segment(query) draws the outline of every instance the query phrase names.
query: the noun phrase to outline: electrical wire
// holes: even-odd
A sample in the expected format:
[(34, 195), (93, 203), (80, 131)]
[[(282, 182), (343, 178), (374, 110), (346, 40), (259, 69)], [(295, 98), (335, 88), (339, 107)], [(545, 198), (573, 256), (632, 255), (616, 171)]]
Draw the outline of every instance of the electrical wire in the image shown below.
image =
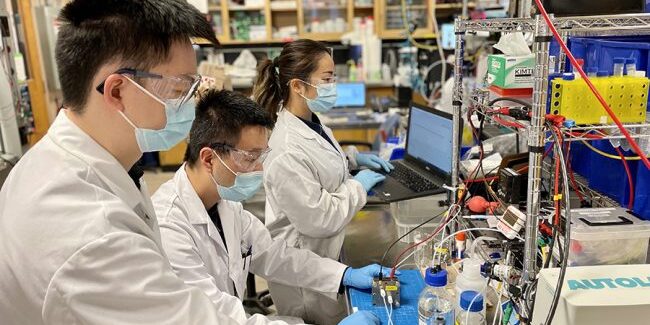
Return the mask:
[[(545, 325), (550, 325), (555, 315), (561, 294), (568, 262), (569, 249), (571, 237), (571, 219), (569, 194), (564, 196), (565, 202), (565, 223), (564, 246), (564, 250), (562, 258), (562, 262), (558, 279), (557, 287), (554, 294), (549, 313), (545, 322)], [(563, 176), (564, 193), (569, 193), (568, 175), (564, 157), (561, 146), (560, 147), (561, 142), (559, 137), (562, 135), (560, 131), (559, 135), (554, 132), (552, 132), (555, 142), (555, 147), (561, 162), (561, 168)]]
[(646, 168), (650, 169), (650, 161), (634, 139), (623, 125), (618, 117), (614, 113), (605, 100), (593, 84), (588, 76), (579, 64), (567, 46), (559, 33), (553, 24), (543, 5), (541, 0), (534, 0), (542, 16), (551, 32), (572, 64), (574, 70), (577, 70), (586, 84), (599, 101), (601, 105), (623, 134), (634, 151), (641, 159), (646, 167)]
[(631, 172), (627, 161), (619, 147), (614, 148), (617, 152), (622, 161), (625, 170), (627, 175), (629, 188), (629, 196), (630, 196), (628, 204), (628, 209), (633, 209), (634, 203), (634, 199), (635, 193), (634, 184)]
[(385, 259), (389, 251), (401, 240), (410, 234), (417, 229), (421, 228), (423, 226), (428, 223), (429, 223), (445, 214), (448, 210), (445, 210), (440, 213), (416, 226), (397, 239), (388, 247), (384, 253), (380, 262), (380, 269), (379, 276), (381, 277), (383, 273), (382, 274), (382, 270), (385, 260)]
[(532, 104), (524, 100), (518, 98), (510, 97), (500, 97), (493, 99), (488, 102), (488, 106), (492, 106), (496, 103), (502, 101), (509, 101), (517, 103), (522, 105), (528, 108), (532, 108)]
[[(421, 241), (413, 244), (404, 249), (397, 257), (395, 260), (394, 265), (391, 271), (390, 277), (393, 278), (396, 270), (395, 265), (399, 264), (399, 262), (404, 254), (410, 250), (430, 240), (434, 237), (449, 223), (459, 215), (463, 208), (455, 204), (454, 204), (446, 211), (448, 216), (446, 221), (438, 226), (433, 233)], [(458, 210), (450, 217), (452, 210), (457, 207)]]
[(525, 128), (526, 127), (522, 124), (517, 122), (510, 121), (503, 119), (500, 117), (495, 115), (495, 116), (492, 117), (493, 120), (503, 126), (521, 129)]
[[(503, 235), (503, 234), (500, 230), (492, 228), (469, 228), (461, 230), (460, 230), (453, 233), (449, 235), (439, 242), (437, 246), (435, 247), (434, 252), (434, 261), (436, 258), (439, 250), (442, 246), (442, 244), (451, 238), (460, 233), (462, 233), (470, 231), (488, 231), (495, 232), (499, 233)], [(518, 235), (517, 234), (515, 238), (516, 238), (522, 241), (524, 241), (525, 240)]]
[(571, 146), (572, 142), (570, 140), (567, 144), (567, 166), (569, 173), (570, 180), (573, 188), (581, 203), (586, 201), (581, 189), (579, 187), (576, 181), (575, 176), (573, 172), (571, 164), (572, 160), (571, 151)]
[[(582, 140), (581, 141), (582, 143), (591, 150), (596, 153), (602, 156), (612, 159), (618, 160), (622, 160), (621, 156), (620, 156), (609, 154), (599, 149), (594, 147), (586, 141)], [(627, 160), (637, 161), (642, 159), (638, 156), (624, 156), (624, 159)], [(598, 137), (601, 138), (603, 137)]]

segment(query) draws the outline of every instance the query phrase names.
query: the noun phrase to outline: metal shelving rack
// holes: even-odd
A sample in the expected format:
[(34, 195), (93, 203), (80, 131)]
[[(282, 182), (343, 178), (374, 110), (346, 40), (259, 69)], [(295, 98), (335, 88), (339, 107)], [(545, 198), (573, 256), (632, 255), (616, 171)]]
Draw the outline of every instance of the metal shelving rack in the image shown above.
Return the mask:
[[(549, 68), (549, 48), (552, 37), (550, 30), (541, 16), (532, 18), (494, 19), (473, 21), (457, 19), (455, 23), (456, 40), (454, 73), (455, 77), (453, 101), (454, 123), (454, 150), (452, 170), (454, 188), (458, 186), (459, 166), (459, 131), (456, 127), (462, 113), (463, 103), (463, 66), (465, 39), (466, 33), (485, 32), (531, 32), (534, 37), (533, 52), (535, 56), (535, 64), (532, 111), (531, 121), (524, 131), (528, 134), (529, 163), (525, 237), (525, 251), (522, 278), (522, 284), (530, 284), (536, 278), (537, 272), (536, 258), (537, 250), (537, 228), (540, 212), (541, 199), (540, 194), (543, 163), (542, 159), (545, 143), (550, 140), (546, 135), (544, 127), (544, 118), (546, 110)], [(565, 40), (569, 36), (644, 35), (650, 34), (650, 14), (634, 14), (629, 15), (594, 16), (552, 18), (553, 24)], [(622, 136), (608, 134), (607, 130), (617, 129), (615, 125), (593, 125), (562, 130), (577, 132), (591, 132), (599, 135), (606, 139), (622, 138)], [(643, 130), (650, 130), (650, 123), (639, 123), (626, 126)], [(633, 137), (637, 138), (650, 137), (649, 131), (633, 132)], [(560, 54), (558, 61), (559, 68), (564, 69), (565, 55)], [(594, 139), (583, 137), (569, 137), (569, 141), (583, 140), (589, 141)]]

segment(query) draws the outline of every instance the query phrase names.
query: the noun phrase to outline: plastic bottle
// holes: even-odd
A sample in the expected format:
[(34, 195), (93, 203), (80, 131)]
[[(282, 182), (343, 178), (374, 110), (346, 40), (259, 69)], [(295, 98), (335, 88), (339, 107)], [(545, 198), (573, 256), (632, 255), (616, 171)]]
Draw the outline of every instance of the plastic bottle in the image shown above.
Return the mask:
[(447, 282), (447, 270), (441, 270), (436, 272), (431, 268), (427, 268), (425, 275), (425, 282), (427, 285), (421, 293), (419, 298), (418, 305), (419, 325), (454, 325), (455, 321), (453, 303), (453, 299), (445, 289)]
[(632, 58), (629, 58), (625, 60), (625, 65), (626, 75), (629, 76), (636, 77), (636, 60)]
[(455, 289), (456, 301), (455, 305), (458, 312), (460, 311), (460, 298), (462, 292), (472, 290), (480, 293), (485, 287), (487, 280), (481, 273), (481, 267), (482, 261), (477, 258), (468, 258), (463, 260), (463, 271), (457, 276)]
[(466, 291), (461, 294), (460, 301), (461, 310), (456, 319), (456, 324), (461, 325), (485, 325), (485, 317), (483, 305), (484, 305), (483, 296), (479, 293), (475, 291)]
[(453, 259), (457, 260), (461, 260), (463, 258), (466, 245), (466, 234), (463, 232), (456, 234), (455, 239), (455, 248)]
[(613, 76), (616, 77), (620, 77), (624, 75), (624, 72), (625, 58), (622, 58), (618, 57), (613, 59)]

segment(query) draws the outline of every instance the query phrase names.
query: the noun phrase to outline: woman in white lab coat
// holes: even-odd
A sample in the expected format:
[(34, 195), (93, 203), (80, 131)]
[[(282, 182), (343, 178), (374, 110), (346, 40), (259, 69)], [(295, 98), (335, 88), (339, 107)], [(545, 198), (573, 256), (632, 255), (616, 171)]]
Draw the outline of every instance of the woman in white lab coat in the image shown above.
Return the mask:
[[(274, 238), (283, 238), (293, 247), (308, 249), (324, 257), (338, 259), (343, 244), (345, 227), (356, 213), (366, 204), (368, 190), (385, 178), (372, 170), (365, 170), (353, 177), (349, 174), (349, 167), (365, 166), (388, 171), (393, 168), (390, 164), (374, 155), (358, 154), (355, 149), (345, 153), (334, 137), (330, 129), (322, 124), (315, 113), (325, 113), (333, 107), (336, 100), (336, 77), (334, 73), (334, 64), (329, 48), (319, 42), (308, 40), (299, 40), (285, 45), (279, 57), (260, 66), (259, 76), (253, 91), (253, 98), (278, 119), (268, 145), (273, 149), (264, 164), (264, 182), (267, 198), (265, 213), (265, 222)], [(344, 308), (340, 303), (335, 303), (312, 291), (273, 282), (268, 285), (275, 303), (280, 313), (299, 317), (320, 324), (331, 324), (342, 316)]]
[[(197, 105), (196, 119), (192, 127), (184, 164), (177, 172), (173, 179), (162, 185), (152, 198), (159, 222), (163, 247), (176, 274), (188, 284), (198, 287), (210, 297), (220, 311), (241, 323), (252, 324), (266, 324), (272, 321), (260, 315), (246, 316), (242, 303), (249, 271), (268, 280), (309, 288), (322, 293), (333, 301), (337, 300), (342, 284), (363, 288), (370, 288), (372, 277), (378, 275), (378, 265), (354, 270), (331, 259), (323, 258), (309, 251), (289, 247), (283, 239), (273, 239), (261, 221), (243, 208), (240, 202), (251, 197), (260, 188), (262, 181), (262, 163), (268, 153), (268, 133), (274, 122), (257, 104), (242, 95), (227, 91), (207, 91)], [(363, 313), (345, 318), (344, 324), (364, 325), (379, 323), (374, 315)]]

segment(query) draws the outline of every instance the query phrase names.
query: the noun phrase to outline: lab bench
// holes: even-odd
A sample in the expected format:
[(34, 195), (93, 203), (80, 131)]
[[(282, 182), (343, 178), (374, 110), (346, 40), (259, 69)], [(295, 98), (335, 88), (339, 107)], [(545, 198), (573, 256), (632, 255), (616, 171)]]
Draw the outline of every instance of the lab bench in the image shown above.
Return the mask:
[[(355, 216), (346, 228), (346, 234), (341, 256), (341, 262), (352, 267), (362, 267), (374, 263), (380, 263), (385, 250), (395, 241), (399, 238), (398, 225), (391, 211), (390, 204), (377, 204), (375, 205), (368, 205)], [(383, 265), (390, 267), (403, 249), (407, 248), (412, 243), (398, 242), (388, 253)], [(405, 269), (412, 269), (417, 268), (414, 264), (414, 258), (410, 257), (405, 263)], [(494, 307), (489, 306), (487, 310), (487, 318), (490, 323), (494, 316)], [(446, 207), (439, 207), (429, 212), (431, 217), (448, 208)], [(349, 312), (352, 312), (348, 290), (346, 288), (346, 296)], [(419, 204), (428, 204), (421, 200), (413, 200)], [(396, 325), (403, 324), (397, 319), (393, 319)], [(455, 275), (450, 274), (450, 282), (454, 279)], [(489, 235), (478, 232), (477, 236)], [(417, 313), (417, 308), (413, 309), (409, 308), (413, 312)], [(462, 226), (471, 226), (463, 222)], [(477, 222), (482, 225), (482, 222)]]

